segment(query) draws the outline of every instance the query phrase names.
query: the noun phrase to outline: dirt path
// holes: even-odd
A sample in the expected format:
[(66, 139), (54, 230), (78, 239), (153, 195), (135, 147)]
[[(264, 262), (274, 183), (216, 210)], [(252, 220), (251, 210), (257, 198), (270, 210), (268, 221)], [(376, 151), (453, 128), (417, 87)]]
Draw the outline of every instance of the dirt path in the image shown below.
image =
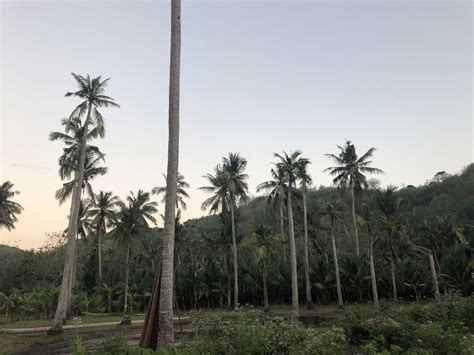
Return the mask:
[[(63, 334), (56, 336), (47, 336), (44, 331), (40, 331), (39, 328), (31, 328), (35, 331), (26, 333), (11, 333), (12, 340), (13, 354), (18, 355), (24, 355), (29, 354), (36, 355), (53, 354), (57, 355), (62, 354), (69, 354), (71, 345), (76, 335), (80, 335), (82, 345), (89, 351), (95, 350), (105, 338), (118, 332), (125, 328), (115, 322), (103, 323), (91, 324), (73, 328), (72, 326), (65, 328)], [(139, 339), (141, 334), (143, 320), (138, 320), (133, 322), (131, 326), (127, 327), (128, 331), (128, 343), (132, 346), (138, 346)], [(187, 334), (191, 332), (191, 321), (182, 319), (180, 326), (178, 321), (175, 321), (175, 332), (178, 337), (181, 333), (181, 325), (183, 333)]]

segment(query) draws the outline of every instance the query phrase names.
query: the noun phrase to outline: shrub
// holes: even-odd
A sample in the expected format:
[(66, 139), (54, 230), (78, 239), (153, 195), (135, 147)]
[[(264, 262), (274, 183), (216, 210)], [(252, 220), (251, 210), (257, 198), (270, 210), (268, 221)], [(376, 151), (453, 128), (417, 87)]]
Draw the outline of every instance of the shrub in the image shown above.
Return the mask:
[(125, 329), (121, 329), (120, 331), (113, 333), (108, 336), (99, 344), (98, 349), (98, 353), (102, 355), (106, 355), (125, 354), (127, 353), (129, 349), (127, 341), (128, 341), (128, 331)]

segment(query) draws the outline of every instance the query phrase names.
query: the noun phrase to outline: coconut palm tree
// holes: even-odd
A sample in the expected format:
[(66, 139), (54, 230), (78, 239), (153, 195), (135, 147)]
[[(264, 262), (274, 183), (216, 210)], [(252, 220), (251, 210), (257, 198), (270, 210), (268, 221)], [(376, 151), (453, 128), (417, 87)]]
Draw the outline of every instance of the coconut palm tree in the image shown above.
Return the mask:
[(366, 227), (366, 231), (369, 239), (369, 260), (370, 272), (372, 291), (372, 295), (374, 306), (375, 311), (379, 313), (379, 301), (377, 283), (376, 275), (375, 271), (374, 254), (374, 245), (378, 238), (375, 234), (377, 228), (380, 221), (379, 215), (375, 211), (371, 210), (367, 204), (364, 204), (363, 209), (363, 215), (362, 220)]
[[(158, 277), (155, 285), (160, 282), (160, 292), (155, 292), (159, 297), (159, 322), (151, 321), (148, 324), (146, 320), (140, 343), (141, 346), (156, 348), (157, 342), (162, 346), (167, 346), (173, 343), (174, 339), (173, 324), (174, 256), (174, 242), (178, 176), (179, 158), (179, 122), (180, 82), (181, 42), (181, 0), (171, 0), (171, 40), (170, 63), (169, 104), (169, 131), (167, 175), (164, 233), (162, 252), (161, 282)], [(151, 301), (156, 303), (156, 299)], [(147, 328), (147, 324), (152, 326)], [(158, 339), (155, 338), (158, 333)], [(158, 328), (154, 327), (159, 324)]]
[[(91, 182), (96, 176), (102, 176), (106, 174), (109, 169), (105, 167), (99, 166), (101, 160), (105, 161), (103, 153), (98, 154), (93, 150), (88, 150), (86, 153), (86, 159), (84, 171), (84, 176), (82, 189), (87, 191), (89, 199), (94, 198), (94, 194)], [(55, 192), (55, 197), (61, 205), (69, 198), (73, 192), (75, 187), (75, 179), (73, 179), (65, 183), (64, 182), (62, 187)], [(66, 160), (61, 161), (64, 165), (60, 168), (64, 171), (68, 169), (74, 170), (77, 166), (76, 162), (73, 162)], [(69, 167), (65, 166), (69, 164)]]
[(107, 225), (111, 224), (115, 218), (119, 201), (119, 197), (110, 192), (101, 191), (93, 197), (87, 200), (88, 208), (89, 206), (88, 214), (92, 219), (92, 224), (98, 239), (97, 241), (98, 254), (99, 288), (102, 284), (102, 258), (101, 249), (102, 239), (107, 230)]
[(355, 190), (359, 191), (368, 186), (366, 176), (363, 174), (381, 174), (384, 172), (380, 169), (376, 168), (370, 166), (372, 162), (370, 159), (373, 155), (376, 149), (372, 147), (360, 157), (357, 155), (355, 146), (349, 141), (348, 140), (344, 146), (338, 146), (340, 151), (338, 155), (332, 154), (325, 154), (338, 165), (324, 170), (329, 172), (330, 175), (335, 176), (333, 183), (343, 188), (347, 187), (351, 190), (352, 211), (352, 215), (356, 245), (356, 253), (359, 257), (360, 251), (355, 205)]
[(132, 244), (133, 240), (141, 236), (148, 231), (150, 222), (156, 225), (156, 220), (153, 214), (157, 213), (157, 203), (150, 201), (150, 193), (138, 190), (137, 194), (132, 193), (127, 198), (126, 203), (120, 201), (116, 203), (120, 208), (116, 218), (112, 221), (113, 227), (111, 234), (115, 239), (118, 245), (124, 249), (126, 254), (125, 258), (124, 305), (124, 319), (128, 316), (129, 272), (129, 264)]
[(9, 181), (4, 181), (0, 186), (0, 228), (4, 227), (9, 231), (15, 228), (15, 224), (18, 220), (17, 215), (20, 214), (23, 208), (19, 203), (12, 201), (12, 198), (20, 192), (13, 190), (14, 184)]
[(77, 227), (82, 188), (84, 181), (84, 174), (86, 158), (87, 145), (87, 141), (89, 133), (89, 125), (92, 124), (103, 129), (104, 123), (104, 118), (98, 108), (107, 107), (119, 107), (111, 97), (104, 95), (107, 84), (109, 79), (102, 80), (100, 76), (93, 79), (88, 75), (85, 77), (72, 73), (73, 78), (75, 79), (78, 85), (78, 90), (74, 92), (70, 92), (66, 93), (65, 97), (77, 97), (83, 101), (71, 113), (70, 118), (81, 117), (84, 113), (86, 116), (83, 128), (83, 132), (80, 143), (80, 148), (78, 156), (78, 166), (76, 170), (75, 178), (76, 182), (71, 203), (67, 240), (65, 261), (57, 307), (54, 319), (48, 334), (56, 334), (62, 332), (62, 327), (66, 317), (67, 304), (70, 302), (71, 296), (68, 291), (70, 272), (74, 263), (75, 240), (77, 232)]
[(390, 263), (391, 279), (392, 286), (393, 300), (397, 301), (396, 265), (399, 258), (399, 249), (404, 243), (404, 231), (403, 224), (400, 220), (399, 215), (400, 206), (403, 201), (396, 195), (397, 188), (393, 186), (389, 186), (384, 190), (377, 190), (375, 201), (376, 206), (380, 213), (379, 219), (384, 232), (385, 246), (386, 253)]
[(263, 271), (262, 269), (263, 288), (264, 300), (264, 311), (268, 312), (269, 310), (268, 291), (267, 278), (268, 280), (267, 260), (270, 250), (271, 238), (272, 236), (270, 227), (261, 223), (256, 227), (254, 234), (257, 240), (258, 247), (257, 254), (258, 259), (262, 262)]
[(335, 271), (337, 293), (338, 299), (338, 305), (340, 309), (344, 308), (340, 278), (340, 273), (337, 253), (336, 240), (336, 227), (339, 221), (343, 218), (345, 211), (342, 205), (339, 200), (331, 201), (327, 200), (324, 204), (322, 208), (322, 215), (326, 217), (330, 222), (332, 247)]
[(285, 244), (287, 241), (286, 234), (284, 228), (284, 207), (286, 195), (287, 185), (283, 171), (277, 168), (275, 169), (271, 169), (272, 180), (267, 181), (262, 183), (257, 186), (257, 192), (265, 191), (269, 193), (267, 200), (269, 204), (271, 203), (275, 208), (278, 207), (279, 211), (279, 216), (280, 230), (283, 240), (283, 255), (286, 259), (286, 251)]
[[(184, 176), (180, 173), (178, 173), (177, 192), (176, 209), (182, 208), (180, 209), (186, 210), (187, 206), (184, 199), (189, 199), (190, 197), (186, 190), (190, 188), (190, 186), (185, 180)], [(158, 196), (162, 195), (163, 197), (161, 201), (162, 203), (166, 203), (166, 187), (154, 187), (151, 192), (153, 194)], [(163, 175), (166, 181), (166, 176), (164, 173)]]
[(234, 306), (236, 309), (239, 305), (238, 298), (239, 291), (238, 280), (238, 270), (237, 251), (235, 217), (235, 211), (237, 207), (237, 203), (241, 201), (245, 201), (247, 197), (248, 187), (246, 180), (248, 179), (248, 175), (244, 173), (247, 163), (246, 159), (242, 158), (238, 153), (229, 153), (228, 157), (223, 157), (222, 166), (224, 173), (227, 178), (229, 202), (229, 207), (231, 215), (231, 227), (234, 267)]
[(306, 303), (307, 309), (311, 309), (313, 305), (311, 291), (311, 285), (309, 273), (309, 251), (307, 209), (306, 195), (308, 187), (312, 184), (312, 179), (308, 172), (307, 166), (311, 163), (308, 159), (306, 162), (300, 165), (299, 169), (298, 176), (300, 180), (300, 188), (302, 192), (303, 202), (303, 211), (304, 233), (304, 257), (305, 279), (306, 299)]
[(285, 151), (282, 155), (274, 153), (274, 157), (278, 160), (275, 166), (282, 171), (288, 184), (287, 195), (288, 230), (289, 231), (290, 253), (291, 275), (292, 285), (292, 313), (296, 319), (299, 315), (298, 288), (297, 267), (296, 252), (293, 215), (292, 198), (293, 190), (298, 179), (303, 166), (309, 164), (309, 160), (302, 157), (302, 153), (300, 151), (296, 151), (288, 155)]
[(214, 175), (210, 174), (204, 176), (211, 185), (199, 188), (213, 195), (205, 200), (202, 205), (203, 210), (209, 209), (210, 213), (225, 212), (229, 209), (231, 220), (232, 250), (233, 255), (234, 277), (234, 307), (237, 308), (239, 304), (238, 299), (239, 290), (238, 275), (238, 270), (237, 247), (235, 225), (235, 212), (238, 202), (244, 201), (247, 196), (248, 186), (246, 181), (248, 177), (244, 172), (247, 164), (247, 161), (236, 153), (230, 153), (228, 157), (224, 157), (222, 165), (216, 166)]

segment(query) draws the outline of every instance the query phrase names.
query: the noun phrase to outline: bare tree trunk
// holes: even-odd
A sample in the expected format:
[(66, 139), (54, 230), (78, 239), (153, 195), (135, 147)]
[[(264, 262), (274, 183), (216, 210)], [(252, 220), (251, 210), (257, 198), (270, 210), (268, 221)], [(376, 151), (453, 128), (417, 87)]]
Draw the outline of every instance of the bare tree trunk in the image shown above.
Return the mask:
[(159, 302), (160, 292), (161, 270), (161, 261), (157, 260), (155, 272), (155, 276), (152, 290), (149, 301), (145, 319), (139, 343), (139, 346), (143, 348), (150, 348), (154, 350), (157, 348), (157, 343), (158, 339), (157, 337), (159, 326)]
[(263, 260), (263, 284), (264, 302), (264, 311), (267, 312), (269, 311), (268, 291), (267, 280), (267, 269), (266, 262), (267, 261)]
[(372, 292), (374, 307), (375, 311), (379, 313), (379, 302), (377, 284), (375, 271), (374, 258), (373, 242), (372, 237), (373, 236), (369, 235), (369, 254), (370, 272), (371, 276)]
[(332, 230), (331, 237), (333, 253), (334, 263), (335, 268), (336, 284), (338, 301), (338, 305), (340, 309), (344, 308), (341, 286), (338, 261), (336, 244), (335, 231), (335, 226), (333, 221), (332, 224)]
[(392, 254), (392, 256), (390, 259), (390, 267), (391, 271), (392, 287), (393, 297), (393, 301), (396, 302), (398, 298), (397, 295), (397, 289), (395, 267), (394, 257)]
[(103, 229), (101, 228), (98, 234), (98, 257), (99, 275), (99, 288), (102, 287), (102, 265), (101, 246), (101, 242)]
[(169, 346), (174, 342), (173, 321), (174, 255), (175, 222), (176, 212), (177, 186), (179, 161), (179, 113), (180, 91), (180, 64), (181, 42), (181, 0), (171, 0), (171, 39), (170, 62), (169, 105), (169, 133), (166, 195), (163, 244), (162, 251), (162, 275), (160, 292), (158, 345), (163, 346)]
[[(225, 255), (224, 253), (224, 257), (225, 259), (224, 261), (226, 269), (227, 279), (227, 304), (229, 309), (230, 309), (232, 305), (232, 301), (231, 299), (232, 295), (231, 284), (231, 278), (230, 269), (229, 260), (226, 260)], [(227, 254), (228, 252), (228, 248), (226, 252)], [(230, 258), (231, 257), (227, 258), (230, 259)]]
[(359, 239), (358, 234), (357, 221), (355, 207), (355, 201), (354, 186), (351, 186), (352, 209), (352, 216), (353, 220), (354, 232), (356, 244), (356, 255), (359, 256), (360, 254)]
[(437, 275), (434, 261), (433, 254), (431, 251), (429, 254), (429, 259), (431, 272), (432, 274), (433, 282), (435, 297), (437, 300), (440, 299), (440, 292), (439, 288)]
[(279, 209), (280, 215), (280, 224), (281, 232), (283, 240), (282, 247), (283, 245), (283, 258), (286, 263), (286, 243), (287, 239), (286, 234), (284, 228), (284, 223), (283, 204), (284, 202), (282, 198), (280, 198), (280, 205)]
[(84, 172), (86, 153), (88, 131), (88, 127), (90, 120), (92, 106), (89, 102), (86, 120), (85, 120), (79, 160), (79, 165), (77, 171), (77, 176), (75, 180), (75, 187), (73, 192), (68, 229), (65, 260), (61, 284), (55, 316), (51, 327), (48, 331), (48, 334), (52, 335), (61, 333), (63, 329), (63, 324), (66, 318), (66, 313), (68, 302), (70, 302), (71, 295), (68, 291), (70, 271), (73, 266), (74, 258), (74, 252), (76, 245), (76, 239), (78, 224), (79, 209), (81, 200), (82, 187), (84, 180)]
[(238, 269), (237, 248), (235, 228), (235, 221), (234, 202), (232, 201), (230, 206), (231, 212), (232, 237), (232, 242), (233, 262), (234, 284), (234, 308), (237, 309), (239, 305), (238, 298), (239, 293), (238, 278)]
[(129, 264), (130, 252), (131, 246), (128, 242), (126, 253), (125, 268), (125, 278), (124, 299), (124, 307), (123, 311), (124, 313), (124, 317), (127, 316), (128, 312), (128, 299), (129, 279)]
[[(74, 251), (73, 263), (72, 267), (70, 271), (70, 275), (68, 281), (68, 294), (72, 295), (72, 291), (74, 286), (76, 275), (78, 244), (79, 239), (77, 235), (76, 238), (76, 243)], [(70, 319), (71, 313), (72, 297), (68, 297), (66, 311), (66, 319)]]
[(292, 197), (291, 186), (289, 186), (288, 191), (287, 201), (288, 205), (288, 227), (289, 231), (290, 253), (291, 279), (292, 287), (292, 314), (294, 318), (298, 318), (299, 316), (298, 286), (297, 269), (296, 251), (294, 231), (293, 215), (292, 204)]
[(311, 291), (311, 285), (309, 271), (309, 246), (308, 229), (307, 216), (306, 193), (306, 189), (303, 189), (303, 200), (304, 234), (304, 259), (305, 275), (306, 297), (306, 305), (307, 309), (312, 309), (313, 305)]

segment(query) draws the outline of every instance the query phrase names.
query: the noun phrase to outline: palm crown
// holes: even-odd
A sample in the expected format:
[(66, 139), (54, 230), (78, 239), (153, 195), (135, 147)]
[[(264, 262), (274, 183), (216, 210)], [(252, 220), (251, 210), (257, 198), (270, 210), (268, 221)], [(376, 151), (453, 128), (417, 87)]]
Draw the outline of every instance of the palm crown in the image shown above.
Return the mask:
[[(190, 188), (190, 186), (185, 180), (184, 176), (180, 173), (178, 173), (177, 188), (177, 193), (176, 206), (177, 208), (181, 207), (184, 211), (188, 207), (186, 206), (185, 199), (190, 197), (186, 190)], [(162, 203), (166, 203), (166, 186), (161, 187), (154, 187), (151, 192), (152, 194), (161, 195), (163, 196)], [(163, 175), (166, 182), (166, 176), (164, 173)]]
[(20, 192), (12, 190), (14, 185), (9, 181), (5, 181), (0, 187), (0, 227), (4, 227), (9, 230), (14, 229), (14, 225), (18, 220), (16, 215), (20, 214), (23, 208), (20, 204), (11, 200), (16, 194)]
[(77, 74), (73, 73), (72, 74), (78, 85), (78, 90), (74, 92), (68, 92), (64, 95), (67, 97), (75, 96), (83, 100), (72, 112), (70, 117), (81, 117), (90, 107), (91, 111), (91, 117), (97, 126), (103, 128), (104, 124), (104, 120), (102, 115), (98, 110), (98, 108), (105, 107), (121, 107), (113, 101), (115, 100), (108, 96), (104, 95), (105, 89), (110, 79), (109, 78), (102, 80), (101, 76), (91, 79), (88, 73), (85, 77)]
[[(307, 158), (302, 157), (301, 151), (296, 151), (289, 154), (285, 152), (281, 155), (277, 153), (274, 153), (274, 157), (276, 157), (279, 161), (275, 164), (278, 170), (284, 175), (287, 182), (290, 188), (294, 187), (297, 180), (301, 178), (301, 174), (302, 172), (310, 162)], [(308, 176), (305, 178), (308, 179)]]
[(119, 204), (119, 200), (118, 196), (113, 195), (112, 192), (107, 192), (101, 191), (93, 196), (95, 197), (87, 200), (89, 210), (88, 208), (88, 213), (92, 220), (91, 222), (94, 226), (97, 232), (105, 232), (106, 230), (107, 223), (111, 223), (114, 219), (116, 215), (116, 208)]
[(329, 171), (330, 175), (335, 176), (333, 180), (334, 183), (342, 187), (348, 186), (351, 188), (359, 189), (363, 187), (367, 187), (367, 179), (364, 173), (379, 174), (384, 172), (380, 169), (369, 166), (372, 162), (370, 159), (373, 155), (376, 149), (372, 147), (364, 154), (360, 157), (357, 155), (355, 146), (350, 141), (346, 141), (345, 147), (338, 146), (340, 152), (338, 155), (332, 154), (325, 154), (330, 158), (338, 165), (333, 167), (330, 167), (324, 170)]

